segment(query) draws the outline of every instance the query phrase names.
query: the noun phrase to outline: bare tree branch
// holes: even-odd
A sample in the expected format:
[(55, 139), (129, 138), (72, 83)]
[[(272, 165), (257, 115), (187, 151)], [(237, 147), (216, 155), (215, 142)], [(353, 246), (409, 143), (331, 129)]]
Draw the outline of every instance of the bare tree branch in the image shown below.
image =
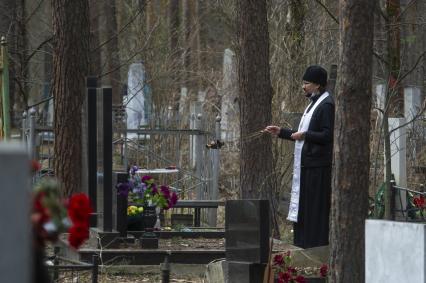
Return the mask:
[(395, 131), (410, 124), (416, 120), (425, 112), (426, 108), (426, 101), (424, 101), (424, 102), (421, 109), (413, 116), (413, 118), (397, 127), (389, 131), (389, 135), (390, 135)]
[(40, 51), (43, 46), (53, 40), (53, 36), (52, 36), (50, 37), (49, 37), (42, 42), (33, 50), (31, 54), (29, 54), (27, 58), (25, 60), (25, 66), (35, 54)]
[(118, 70), (122, 67), (129, 63), (133, 58), (140, 54), (146, 47), (153, 33), (159, 25), (158, 21), (155, 26), (153, 28), (148, 35), (147, 40), (146, 38), (145, 44), (140, 50), (136, 52), (131, 56), (123, 63), (118, 66), (117, 67), (107, 71), (104, 73), (100, 74), (97, 78), (99, 79), (109, 74)]
[(25, 25), (30, 21), (33, 15), (37, 13), (37, 12), (40, 8), (44, 1), (45, 0), (40, 0), (39, 2), (31, 12), (26, 19), (25, 18), (24, 25)]
[(426, 55), (426, 51), (424, 51), (418, 58), (417, 60), (411, 69), (410, 69), (404, 74), (397, 79), (396, 84), (398, 84), (417, 68), (417, 66), (423, 57), (424, 56)]
[(123, 25), (123, 27), (115, 34), (108, 39), (103, 42), (93, 49), (91, 52), (95, 52), (97, 51), (112, 40), (117, 37), (135, 21), (139, 15), (141, 15), (143, 11), (143, 9), (146, 4), (146, 2), (144, 2), (135, 15), (133, 15), (129, 21)]
[(405, 7), (405, 9), (401, 11), (399, 15), (398, 16), (399, 20), (407, 11), (408, 9), (409, 11), (409, 8), (415, 4), (416, 4), (417, 0), (411, 0)]
[(339, 21), (336, 16), (334, 16), (332, 12), (320, 1), (319, 0), (315, 0), (315, 2), (324, 8), (324, 9), (334, 21), (338, 24), (339, 24)]
[(381, 8), (379, 4), (377, 4), (376, 7), (376, 11), (378, 11), (378, 12), (387, 23), (388, 19), (387, 15)]
[[(336, 23), (339, 24), (339, 21), (335, 15), (329, 10), (327, 6), (326, 6), (319, 0), (315, 0), (316, 3), (319, 4)], [(374, 51), (373, 50), (373, 55), (379, 60), (388, 65), (390, 64), (382, 57), (377, 53)], [(385, 14), (383, 12), (377, 4), (376, 6), (381, 14), (385, 19), (387, 18)], [(413, 0), (411, 1), (415, 1), (417, 0)]]

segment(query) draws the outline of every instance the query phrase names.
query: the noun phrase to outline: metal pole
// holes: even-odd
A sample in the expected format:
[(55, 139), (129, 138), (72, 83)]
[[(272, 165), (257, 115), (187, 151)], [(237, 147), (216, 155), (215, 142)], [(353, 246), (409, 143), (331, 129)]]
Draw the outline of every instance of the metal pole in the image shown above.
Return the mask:
[[(395, 194), (395, 190), (394, 185), (395, 187), (396, 183), (394, 179), (390, 180), (390, 194), (391, 200), (389, 209), (390, 213), (390, 220), (395, 220), (395, 201), (396, 203)], [(385, 208), (386, 210), (386, 207)]]
[(28, 150), (28, 146), (26, 142), (27, 141), (26, 137), (27, 129), (27, 113), (25, 110), (22, 115), (22, 139), (23, 145), (24, 143), (26, 147)]
[(99, 256), (97, 255), (93, 255), (92, 258), (92, 263), (93, 267), (92, 272), (92, 283), (96, 283), (98, 282), (98, 278), (99, 262)]
[(103, 212), (104, 216), (103, 223), (103, 231), (110, 232), (112, 231), (112, 161), (112, 149), (113, 151), (112, 142), (113, 135), (112, 130), (112, 88), (108, 87), (109, 88), (103, 88), (103, 133), (104, 151), (103, 155), (104, 171), (104, 191)]
[[(97, 213), (97, 81), (95, 77), (88, 77), (87, 80), (87, 117), (88, 129), (87, 127), (88, 135), (87, 133), (88, 141), (88, 188), (89, 198), (94, 212)], [(90, 227), (97, 227), (97, 216), (96, 214), (90, 218)]]
[(32, 107), (29, 111), (30, 116), (29, 131), (29, 148), (28, 146), (30, 158), (33, 159), (35, 156), (35, 136), (36, 118), (36, 110), (33, 108)]
[[(203, 151), (202, 144), (202, 139), (201, 135), (197, 135), (195, 139), (195, 163), (196, 169), (195, 167), (197, 180), (201, 184), (197, 186), (196, 196), (197, 200), (201, 200), (204, 199), (203, 195), (203, 191), (204, 185), (202, 182), (202, 162), (203, 158), (202, 155)], [(195, 123), (195, 127), (197, 130), (201, 130), (202, 114), (198, 113), (196, 117)]]
[(125, 127), (124, 133), (124, 137), (123, 154), (123, 158), (124, 158), (123, 162), (124, 170), (127, 170), (129, 166), (128, 161), (128, 149), (127, 132), (127, 117), (128, 119), (127, 113), (125, 107), (124, 110), (124, 123), (125, 123), (124, 127)]
[(164, 261), (161, 267), (162, 281), (162, 283), (169, 283), (170, 281), (170, 267), (169, 258), (170, 254), (169, 253), (165, 255)]
[[(221, 124), (221, 117), (217, 116), (215, 120), (215, 140), (218, 145), (216, 149), (212, 149), (213, 166), (212, 175), (212, 182), (211, 199), (213, 200), (217, 200), (218, 198), (218, 184), (219, 180), (220, 162), (220, 155), (219, 142), (221, 135), (220, 129), (221, 127), (220, 122)], [(217, 209), (213, 208), (210, 208), (209, 222), (209, 226), (216, 227), (217, 223)]]
[(9, 90), (9, 78), (8, 55), (7, 42), (4, 36), (1, 39), (1, 49), (3, 66), (2, 67), (2, 102), (3, 110), (2, 108), (3, 114), (3, 126), (4, 140), (10, 140), (10, 113)]
[[(60, 247), (56, 246), (54, 248), (54, 258), (53, 263), (55, 267), (59, 265), (59, 259)], [(54, 272), (53, 276), (54, 282), (57, 282), (59, 277), (59, 273), (58, 268), (54, 268)]]

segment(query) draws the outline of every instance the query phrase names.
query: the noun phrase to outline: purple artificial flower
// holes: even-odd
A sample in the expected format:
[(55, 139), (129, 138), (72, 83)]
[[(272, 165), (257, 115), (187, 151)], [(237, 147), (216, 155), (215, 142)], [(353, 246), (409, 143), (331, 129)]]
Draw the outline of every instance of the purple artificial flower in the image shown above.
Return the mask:
[(133, 188), (132, 192), (135, 193), (140, 193), (145, 191), (146, 189), (146, 185), (141, 183), (139, 184), (138, 184), (134, 187)]
[(141, 181), (145, 183), (151, 183), (153, 182), (153, 178), (151, 176), (147, 175), (146, 175), (142, 177)]
[(129, 179), (127, 184), (128, 184), (130, 189), (133, 189), (136, 185), (136, 183), (134, 179)]
[(176, 192), (172, 192), (169, 202), (169, 207), (174, 207), (172, 206), (176, 205), (178, 198)]
[(119, 195), (127, 197), (129, 193), (130, 189), (130, 187), (129, 183), (119, 183), (118, 185), (117, 183), (116, 189), (117, 187), (118, 195)]
[(132, 166), (130, 170), (130, 174), (133, 176), (137, 173), (135, 172), (139, 170), (139, 167), (135, 165), (136, 166)]
[(152, 196), (153, 195), (158, 193), (158, 190), (155, 184), (152, 184), (151, 189)]
[(168, 186), (164, 185), (163, 184), (160, 188), (160, 190), (164, 197), (168, 200), (170, 197), (170, 190)]

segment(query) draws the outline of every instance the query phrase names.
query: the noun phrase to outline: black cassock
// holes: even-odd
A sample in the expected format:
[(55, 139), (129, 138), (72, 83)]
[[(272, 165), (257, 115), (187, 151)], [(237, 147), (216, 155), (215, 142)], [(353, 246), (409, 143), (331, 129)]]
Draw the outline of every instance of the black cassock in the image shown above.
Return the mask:
[[(329, 229), (329, 218), (331, 199), (331, 173), (333, 140), (334, 118), (334, 101), (330, 95), (322, 100), (313, 111), (309, 126), (306, 132), (300, 160), (301, 164), (300, 189), (299, 203), (297, 220), (294, 224), (294, 245), (305, 248), (328, 245)], [(280, 138), (292, 140), (290, 137), (296, 130), (282, 128), (279, 135)], [(311, 105), (313, 105), (320, 96), (316, 94)]]

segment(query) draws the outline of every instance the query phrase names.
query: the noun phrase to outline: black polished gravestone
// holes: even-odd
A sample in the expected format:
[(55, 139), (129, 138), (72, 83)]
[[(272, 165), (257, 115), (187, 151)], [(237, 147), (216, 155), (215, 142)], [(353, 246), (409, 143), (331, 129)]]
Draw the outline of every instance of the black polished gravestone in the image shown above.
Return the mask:
[(230, 261), (256, 263), (267, 263), (269, 258), (269, 253), (270, 247), (269, 243), (270, 231), (270, 212), (268, 200), (228, 200), (225, 206), (225, 234), (226, 260)]

